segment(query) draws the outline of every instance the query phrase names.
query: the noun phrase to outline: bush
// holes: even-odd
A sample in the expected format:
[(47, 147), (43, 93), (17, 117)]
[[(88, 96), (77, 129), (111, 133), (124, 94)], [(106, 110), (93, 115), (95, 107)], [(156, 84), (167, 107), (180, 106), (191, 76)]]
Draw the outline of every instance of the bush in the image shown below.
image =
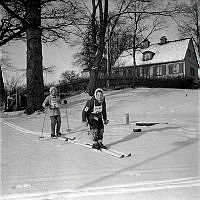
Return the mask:
[(193, 84), (193, 79), (191, 78), (180, 77), (176, 77), (174, 78), (161, 78), (143, 79), (139, 79), (136, 81), (136, 85), (139, 86), (143, 86), (154, 87), (170, 88), (174, 88), (187, 89), (192, 88)]

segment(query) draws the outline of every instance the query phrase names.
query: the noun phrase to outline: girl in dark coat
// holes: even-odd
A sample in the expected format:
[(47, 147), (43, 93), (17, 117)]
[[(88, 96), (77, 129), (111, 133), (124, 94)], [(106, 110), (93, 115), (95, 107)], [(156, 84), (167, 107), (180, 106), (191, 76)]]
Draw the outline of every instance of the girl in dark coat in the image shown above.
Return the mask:
[(106, 148), (106, 146), (102, 144), (104, 129), (104, 124), (108, 124), (106, 109), (106, 103), (102, 88), (101, 90), (100, 88), (96, 89), (94, 95), (91, 99), (87, 101), (85, 106), (82, 112), (82, 122), (88, 124), (89, 124), (92, 136), (92, 138), (94, 142), (92, 148), (98, 149), (102, 148)]

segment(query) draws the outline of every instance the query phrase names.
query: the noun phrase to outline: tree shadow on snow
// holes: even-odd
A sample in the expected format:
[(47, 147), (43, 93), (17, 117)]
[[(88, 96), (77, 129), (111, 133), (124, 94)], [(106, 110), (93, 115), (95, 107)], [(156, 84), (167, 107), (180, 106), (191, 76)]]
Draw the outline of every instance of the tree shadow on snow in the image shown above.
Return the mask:
[(165, 152), (155, 155), (152, 156), (147, 158), (146, 159), (134, 164), (130, 166), (125, 167), (125, 168), (114, 171), (111, 173), (107, 175), (103, 176), (100, 177), (79, 187), (76, 189), (81, 189), (87, 187), (92, 186), (92, 185), (97, 183), (98, 182), (105, 182), (106, 179), (112, 178), (117, 176), (117, 175), (122, 173), (126, 171), (134, 170), (134, 169), (139, 167), (145, 164), (149, 164), (148, 163), (161, 158), (168, 155), (178, 151), (196, 143), (199, 142), (199, 137), (195, 137), (197, 138), (189, 138), (185, 141), (180, 143), (174, 143), (174, 145), (175, 147)]
[(189, 136), (187, 140), (183, 141), (174, 142), (173, 145), (178, 146), (180, 147), (189, 145), (198, 141), (200, 138), (198, 136), (194, 138), (189, 138)]
[(160, 132), (172, 129), (177, 129), (182, 127), (177, 127), (178, 126), (174, 127), (170, 127), (158, 128), (154, 128), (146, 130), (142, 130), (141, 132), (133, 132), (121, 139), (105, 145), (108, 147), (112, 147), (111, 146), (121, 143), (126, 142), (139, 137), (145, 134), (147, 134), (153, 132)]

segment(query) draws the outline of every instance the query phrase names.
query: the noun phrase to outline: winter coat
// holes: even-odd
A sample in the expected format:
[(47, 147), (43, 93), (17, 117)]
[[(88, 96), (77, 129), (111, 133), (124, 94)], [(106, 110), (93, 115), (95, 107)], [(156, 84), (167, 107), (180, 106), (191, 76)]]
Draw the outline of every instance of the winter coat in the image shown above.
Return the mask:
[(48, 95), (45, 99), (42, 105), (44, 108), (48, 107), (49, 115), (52, 116), (60, 115), (60, 110), (61, 98), (57, 95), (58, 96)]
[(105, 96), (102, 102), (97, 101), (94, 96), (89, 100), (87, 101), (85, 106), (82, 112), (82, 121), (85, 122), (88, 120), (88, 121), (92, 119), (94, 119), (98, 120), (99, 118), (103, 118), (104, 122), (105, 121), (107, 120), (106, 105)]

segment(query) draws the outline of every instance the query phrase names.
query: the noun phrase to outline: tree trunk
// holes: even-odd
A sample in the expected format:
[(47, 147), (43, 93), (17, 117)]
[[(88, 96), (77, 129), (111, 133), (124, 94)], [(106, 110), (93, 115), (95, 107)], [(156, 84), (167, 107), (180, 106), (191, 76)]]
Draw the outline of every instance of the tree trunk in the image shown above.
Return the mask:
[(134, 16), (135, 26), (133, 38), (133, 75), (132, 88), (135, 88), (136, 82), (136, 35), (138, 27), (138, 23), (137, 14), (135, 11)]
[(196, 26), (196, 30), (197, 28), (196, 32), (197, 42), (197, 46), (198, 56), (200, 56), (200, 35), (199, 20), (199, 12), (198, 5), (196, 2), (194, 8), (195, 6), (195, 8), (196, 24), (195, 22)]
[[(93, 9), (92, 18), (92, 35), (94, 47), (93, 49), (95, 52), (93, 66), (90, 72), (90, 79), (87, 87), (87, 91), (90, 96), (92, 96), (94, 93), (96, 85), (96, 80), (97, 82), (99, 68), (102, 58), (105, 47), (105, 37), (108, 19), (108, 0), (105, 0), (104, 3), (104, 12), (103, 9), (103, 5), (102, 0), (101, 0), (98, 1), (99, 15), (100, 28), (99, 33), (99, 40), (98, 47), (96, 43), (94, 43), (97, 39), (97, 34), (95, 26), (96, 17), (95, 19), (96, 14), (96, 10), (97, 8), (95, 5), (95, 0), (92, 0)], [(96, 50), (96, 45), (97, 47), (97, 51), (94, 50)]]
[(26, 31), (27, 37), (27, 68), (26, 72), (27, 78), (27, 113), (30, 114), (37, 110), (41, 110), (42, 108), (42, 103), (44, 99), (44, 87), (43, 78), (42, 57), (42, 47), (41, 38), (42, 32), (40, 28), (41, 24), (41, 9), (40, 0), (29, 0), (28, 3), (28, 8), (27, 13), (29, 24), (27, 27)]
[(100, 65), (103, 53), (103, 48), (101, 47), (99, 47), (99, 49), (95, 58), (94, 62), (93, 67), (90, 72), (90, 78), (89, 82), (87, 86), (87, 91), (90, 96), (93, 96), (94, 94), (94, 92), (96, 88), (96, 84), (98, 76), (98, 73), (99, 69), (98, 69)]
[(94, 69), (90, 71), (90, 77), (89, 82), (87, 86), (87, 90), (86, 90), (90, 96), (93, 96), (95, 89), (96, 82), (98, 74), (98, 70), (96, 69)]
[(2, 73), (1, 66), (0, 64), (0, 107), (2, 107), (4, 105), (5, 101), (5, 91), (4, 86)]

